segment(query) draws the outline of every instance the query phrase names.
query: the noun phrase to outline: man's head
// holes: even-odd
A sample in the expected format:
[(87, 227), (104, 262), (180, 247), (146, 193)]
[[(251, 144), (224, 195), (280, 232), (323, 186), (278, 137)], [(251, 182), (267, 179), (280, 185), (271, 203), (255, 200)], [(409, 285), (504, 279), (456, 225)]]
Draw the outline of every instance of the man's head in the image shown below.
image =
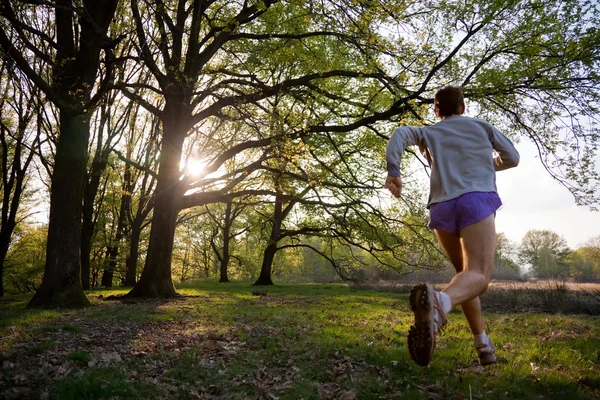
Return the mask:
[(435, 95), (434, 102), (435, 112), (438, 117), (443, 119), (453, 115), (461, 115), (465, 112), (464, 97), (462, 90), (459, 86), (446, 86), (438, 91)]

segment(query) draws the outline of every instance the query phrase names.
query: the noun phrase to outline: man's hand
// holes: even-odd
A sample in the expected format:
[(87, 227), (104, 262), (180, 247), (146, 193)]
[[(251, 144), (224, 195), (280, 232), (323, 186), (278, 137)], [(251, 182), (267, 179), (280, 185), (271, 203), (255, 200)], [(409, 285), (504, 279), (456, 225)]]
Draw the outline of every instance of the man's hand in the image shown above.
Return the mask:
[(396, 198), (400, 197), (402, 188), (402, 182), (400, 177), (398, 176), (388, 176), (386, 179), (385, 185)]

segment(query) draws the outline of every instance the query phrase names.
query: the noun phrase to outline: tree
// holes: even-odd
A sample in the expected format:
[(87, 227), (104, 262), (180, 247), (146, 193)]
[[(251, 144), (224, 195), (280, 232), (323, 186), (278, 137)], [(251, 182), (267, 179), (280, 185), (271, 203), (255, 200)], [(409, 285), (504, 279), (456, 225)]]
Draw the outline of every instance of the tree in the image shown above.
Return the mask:
[[(118, 0), (86, 0), (76, 3), (66, 0), (57, 0), (43, 5), (30, 5), (25, 3), (1, 2), (0, 13), (3, 22), (0, 26), (0, 45), (7, 56), (11, 57), (20, 70), (34, 83), (59, 110), (59, 134), (53, 168), (45, 272), (42, 284), (30, 302), (29, 307), (80, 307), (90, 304), (81, 287), (80, 264), (81, 224), (83, 190), (88, 144), (90, 114), (103, 95), (112, 76), (113, 59), (111, 50), (118, 42), (108, 37), (107, 33), (117, 7)], [(51, 80), (33, 69), (28, 58), (29, 53), (43, 61), (51, 70)], [(102, 82), (97, 82), (100, 65), (100, 54), (103, 50), (105, 56)], [(54, 33), (40, 31), (37, 26), (49, 26), (48, 19), (53, 21)], [(28, 22), (29, 17), (37, 21), (33, 24)], [(14, 46), (12, 42), (19, 42), (21, 46)]]
[(504, 233), (498, 233), (497, 235), (495, 255), (495, 262), (494, 266), (493, 277), (497, 279), (519, 279), (521, 271), (519, 265), (515, 262), (516, 250), (516, 245), (511, 241), (507, 237)]
[(519, 250), (519, 258), (521, 262), (530, 264), (532, 272), (538, 277), (543, 278), (550, 278), (565, 277), (567, 274), (567, 258), (570, 252), (565, 239), (556, 233), (550, 230), (530, 230), (525, 235)]
[[(283, 91), (288, 92), (295, 88), (306, 88), (311, 82), (332, 77), (362, 77), (365, 73), (358, 71), (334, 71), (324, 72), (320, 69), (299, 70), (293, 79), (284, 79), (271, 73), (272, 65), (261, 71), (262, 61), (254, 59), (251, 66), (239, 56), (254, 40), (276, 42), (276, 49), (285, 49), (288, 44), (280, 42), (280, 36), (287, 36), (288, 32), (273, 35), (259, 30), (264, 24), (275, 27), (280, 21), (281, 12), (294, 12), (283, 25), (286, 30), (294, 28), (291, 22), (300, 14), (305, 16), (310, 7), (292, 2), (286, 4), (273, 1), (240, 4), (216, 2), (204, 5), (196, 3), (186, 8), (186, 1), (172, 2), (170, 8), (161, 3), (154, 5), (147, 3), (141, 7), (137, 0), (132, 0), (131, 5), (135, 22), (140, 56), (153, 75), (158, 87), (149, 88), (154, 93), (160, 93), (164, 99), (164, 106), (160, 109), (128, 90), (128, 84), (124, 82), (121, 86), (127, 96), (138, 101), (161, 119), (163, 133), (158, 177), (148, 255), (140, 281), (128, 296), (173, 295), (175, 291), (171, 280), (170, 265), (177, 213), (182, 209), (182, 198), (187, 189), (185, 179), (181, 184), (179, 167), (184, 142), (190, 129), (215, 117), (223, 119), (240, 119), (261, 108), (255, 103)], [(274, 138), (263, 138), (258, 140), (236, 141), (223, 153), (214, 155), (206, 173), (214, 172), (226, 161), (245, 150), (269, 146)], [(302, 33), (293, 32), (292, 37), (300, 48), (300, 38), (315, 36), (334, 37), (338, 34)], [(189, 202), (187, 207), (218, 200), (205, 196), (193, 203)], [(236, 172), (237, 177), (247, 175), (252, 169), (244, 168)], [(310, 130), (293, 132), (290, 136), (297, 137), (308, 134)], [(227, 190), (234, 187), (237, 180), (231, 177)], [(153, 20), (151, 30), (145, 20)], [(257, 68), (254, 74), (248, 67)], [(259, 29), (255, 35), (253, 25)], [(269, 16), (261, 19), (270, 10)]]
[[(351, 177), (359, 169), (367, 170), (371, 188), (379, 184), (383, 164), (379, 155), (393, 127), (403, 123), (432, 124), (432, 90), (447, 83), (462, 84), (473, 112), (499, 123), (511, 136), (519, 135), (536, 143), (547, 168), (571, 190), (579, 203), (594, 205), (598, 200), (598, 177), (592, 168), (597, 139), (597, 124), (580, 121), (597, 121), (599, 32), (597, 7), (582, 1), (446, 2), (402, 2), (383, 0), (377, 2), (280, 0), (258, 1), (167, 1), (131, 0), (123, 14), (136, 25), (132, 51), (120, 60), (111, 51), (119, 43), (106, 35), (117, 1), (58, 1), (33, 5), (4, 1), (1, 6), (0, 46), (59, 109), (61, 123), (52, 183), (51, 216), (49, 231), (47, 280), (31, 305), (86, 304), (77, 282), (81, 204), (89, 130), (89, 116), (108, 88), (116, 88), (160, 120), (160, 155), (153, 209), (149, 246), (144, 271), (130, 296), (173, 295), (171, 261), (176, 223), (182, 209), (255, 196), (272, 199), (273, 189), (260, 187), (267, 162), (281, 148), (301, 141), (316, 148), (325, 143), (332, 154), (323, 161), (323, 169), (337, 178)], [(336, 202), (359, 201), (345, 210), (318, 206), (330, 226), (328, 240), (338, 240), (350, 249), (360, 248), (387, 265), (401, 257), (403, 267), (414, 267), (419, 256), (409, 245), (417, 242), (425, 254), (436, 255), (426, 235), (421, 234), (421, 209), (413, 221), (409, 213), (390, 211), (394, 219), (368, 205), (371, 194), (358, 194), (363, 188), (349, 187), (347, 198), (337, 187)], [(186, 144), (202, 137), (205, 174), (192, 178), (180, 167)], [(37, 73), (29, 66), (32, 57), (51, 70), (50, 74)], [(115, 62), (124, 62), (117, 84), (110, 85)], [(399, 229), (381, 234), (376, 228), (393, 221)], [(342, 150), (346, 143), (362, 143), (366, 149)], [(221, 167), (234, 158), (238, 160), (235, 170), (226, 171)], [(421, 238), (416, 242), (397, 239), (404, 232)], [(349, 158), (358, 154), (368, 155), (361, 163)], [(74, 295), (68, 301), (50, 299), (54, 296)], [(282, 246), (299, 245), (291, 239)], [(38, 26), (48, 27), (48, 32), (39, 32)], [(32, 25), (27, 18), (40, 19)]]
[(156, 183), (156, 174), (159, 145), (158, 140), (160, 122), (158, 118), (139, 109), (126, 132), (125, 154), (117, 151), (118, 156), (125, 164), (123, 177), (121, 205), (126, 211), (126, 216), (129, 229), (129, 249), (126, 261), (125, 286), (134, 286), (137, 280), (138, 272), (138, 262), (140, 250), (140, 242), (143, 231), (150, 223), (149, 216), (153, 207), (152, 199)]
[(19, 225), (15, 231), (15, 237), (7, 255), (5, 263), (7, 292), (14, 294), (19, 293), (31, 293), (38, 289), (41, 284), (46, 254), (47, 227), (43, 226), (38, 227), (30, 225), (24, 223)]
[(588, 240), (582, 247), (584, 255), (587, 258), (591, 261), (596, 264), (600, 263), (600, 236), (596, 236)]
[[(114, 91), (106, 96), (100, 104), (94, 126), (94, 137), (91, 142), (96, 145), (92, 158), (84, 184), (82, 217), (81, 260), (82, 285), (85, 290), (90, 288), (90, 258), (92, 238), (94, 234), (97, 216), (101, 204), (96, 205), (97, 196), (101, 188), (103, 176), (107, 168), (109, 157), (132, 117), (134, 106), (132, 102), (117, 108), (111, 106), (118, 102), (118, 92)], [(117, 233), (116, 243), (124, 236), (125, 222), (125, 210), (119, 219), (120, 223)], [(112, 270), (110, 266), (103, 275), (102, 286), (112, 287)], [(109, 249), (112, 259), (117, 257), (118, 245)], [(97, 201), (101, 203), (101, 199)]]
[(568, 263), (570, 275), (573, 278), (578, 282), (594, 282), (597, 278), (597, 274), (595, 270), (595, 266), (590, 260), (585, 257), (585, 253), (581, 249), (577, 249), (569, 254), (568, 259)]
[(577, 280), (581, 282), (592, 282), (600, 279), (600, 236), (597, 236), (590, 239), (581, 247), (572, 253), (569, 260), (571, 275)]
[[(206, 210), (215, 225), (215, 233), (211, 238), (211, 246), (216, 257), (219, 263), (219, 283), (225, 283), (229, 282), (228, 268), (231, 257), (231, 246), (232, 242), (236, 237), (245, 233), (251, 227), (247, 226), (242, 229), (234, 229), (234, 224), (242, 212), (246, 209), (247, 205), (243, 203), (234, 203), (231, 199), (225, 203), (225, 209), (221, 216), (214, 214), (207, 206)], [(220, 230), (220, 240), (216, 239)]]
[(40, 124), (42, 124), (40, 111), (44, 106), (40, 94), (27, 79), (22, 79), (19, 73), (6, 59), (0, 64), (0, 75), (6, 78), (2, 90), (0, 102), (0, 155), (1, 161), (0, 170), (2, 177), (0, 184), (0, 193), (2, 197), (0, 212), (0, 297), (4, 296), (4, 263), (11, 245), (14, 231), (18, 223), (24, 219), (23, 210), (23, 200), (31, 196), (27, 192), (29, 181), (29, 170), (36, 153), (36, 148), (41, 145), (42, 139)]

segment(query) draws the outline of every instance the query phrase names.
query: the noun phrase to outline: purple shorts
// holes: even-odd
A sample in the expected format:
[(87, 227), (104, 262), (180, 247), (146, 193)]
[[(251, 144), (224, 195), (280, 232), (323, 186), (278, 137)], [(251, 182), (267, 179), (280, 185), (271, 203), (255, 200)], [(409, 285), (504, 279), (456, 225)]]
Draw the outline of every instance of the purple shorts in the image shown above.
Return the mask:
[(494, 192), (471, 192), (450, 200), (430, 205), (430, 219), (428, 227), (434, 229), (456, 234), (466, 227), (482, 220), (495, 213), (502, 203), (498, 195)]

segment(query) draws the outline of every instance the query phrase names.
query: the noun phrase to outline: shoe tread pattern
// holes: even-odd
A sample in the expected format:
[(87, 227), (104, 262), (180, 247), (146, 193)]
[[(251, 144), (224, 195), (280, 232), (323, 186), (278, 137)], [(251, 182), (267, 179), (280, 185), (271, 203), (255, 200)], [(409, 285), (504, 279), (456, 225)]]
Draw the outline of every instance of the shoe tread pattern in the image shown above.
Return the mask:
[(411, 308), (415, 315), (415, 323), (410, 327), (408, 338), (408, 346), (411, 359), (420, 366), (426, 366), (430, 363), (435, 345), (435, 336), (430, 322), (422, 316), (430, 312), (432, 305), (431, 299), (429, 298), (427, 286), (422, 284), (414, 287), (411, 291), (409, 299)]

